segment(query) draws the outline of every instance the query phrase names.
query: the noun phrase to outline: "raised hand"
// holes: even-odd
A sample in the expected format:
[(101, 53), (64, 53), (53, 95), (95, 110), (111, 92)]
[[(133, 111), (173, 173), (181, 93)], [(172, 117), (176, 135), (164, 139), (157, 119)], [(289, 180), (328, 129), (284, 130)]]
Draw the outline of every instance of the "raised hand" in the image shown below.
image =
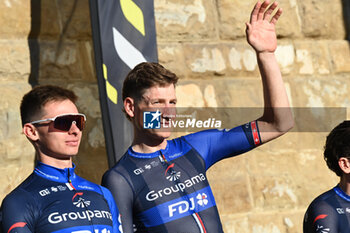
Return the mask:
[(277, 41), (275, 29), (275, 25), (278, 19), (282, 13), (282, 9), (280, 8), (273, 14), (274, 10), (277, 8), (278, 4), (277, 2), (272, 3), (269, 7), (269, 0), (262, 2), (257, 2), (251, 14), (249, 23), (246, 23), (246, 31), (247, 39), (248, 43), (252, 46), (257, 53), (266, 52), (272, 53), (276, 50), (277, 46)]

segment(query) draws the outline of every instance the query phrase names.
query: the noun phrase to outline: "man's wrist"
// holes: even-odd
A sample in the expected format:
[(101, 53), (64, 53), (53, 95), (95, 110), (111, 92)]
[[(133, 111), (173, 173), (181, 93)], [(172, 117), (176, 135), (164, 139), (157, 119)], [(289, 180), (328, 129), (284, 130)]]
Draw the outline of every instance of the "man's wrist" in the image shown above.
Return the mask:
[(271, 59), (275, 59), (275, 54), (274, 52), (270, 52), (266, 51), (260, 52), (257, 51), (256, 54), (257, 54), (257, 58), (260, 60)]

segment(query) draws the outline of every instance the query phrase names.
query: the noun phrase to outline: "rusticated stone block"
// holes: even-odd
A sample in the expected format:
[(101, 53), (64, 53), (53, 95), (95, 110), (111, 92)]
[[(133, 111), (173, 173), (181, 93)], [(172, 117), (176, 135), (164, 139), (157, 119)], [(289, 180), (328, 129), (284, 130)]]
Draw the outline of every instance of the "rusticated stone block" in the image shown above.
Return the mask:
[(333, 67), (335, 73), (345, 73), (345, 72), (349, 73), (350, 71), (350, 46), (349, 42), (344, 40), (339, 40), (341, 41), (333, 41), (329, 42), (329, 50), (330, 50)]
[(249, 224), (248, 217), (245, 215), (233, 215), (235, 214), (228, 215), (224, 214), (220, 214), (221, 221), (223, 226), (223, 229), (225, 233), (251, 233), (250, 229), (249, 228)]
[(93, 41), (91, 40), (80, 40), (82, 41), (77, 41), (78, 54), (77, 54), (81, 69), (82, 77), (80, 77), (84, 80), (95, 83), (97, 82), (97, 78), (95, 70), (95, 60), (93, 48)]
[(106, 151), (104, 147), (100, 147), (96, 148), (91, 147), (86, 143), (88, 138), (84, 134), (82, 140), (83, 145), (80, 148), (79, 153), (75, 156), (73, 158), (74, 163), (78, 164), (76, 171), (78, 175), (92, 182), (99, 184), (101, 183), (102, 176), (108, 168), (108, 164), (107, 160)]
[(19, 80), (23, 81), (28, 78), (30, 71), (30, 64), (28, 44), (27, 40), (0, 40), (0, 51), (2, 58), (0, 61), (0, 68), (1, 72), (0, 79), (4, 81), (7, 80), (12, 81)]
[(242, 180), (245, 176), (247, 172), (246, 163), (246, 156), (250, 156), (248, 154), (244, 154), (236, 157), (223, 160), (217, 163), (208, 170), (208, 179), (211, 180), (221, 181), (222, 180)]
[[(232, 79), (229, 81), (223, 83), (226, 87), (224, 92), (218, 93), (217, 99), (219, 100), (219, 104), (225, 100), (225, 106), (230, 107), (237, 107), (248, 108), (255, 107), (255, 108), (263, 106), (263, 100), (262, 98), (263, 94), (260, 81), (258, 77), (255, 79), (242, 78), (238, 79)], [(260, 114), (257, 112), (252, 115), (245, 116), (247, 121), (255, 119), (262, 114), (262, 110)], [(245, 96), (245, 98), (241, 98), (239, 97)], [(245, 86), (247, 88), (241, 88)]]
[(296, 158), (298, 162), (298, 173), (292, 176), (295, 184), (297, 184), (293, 192), (298, 196), (299, 204), (299, 208), (306, 208), (311, 202), (315, 198), (322, 193), (332, 188), (339, 182), (339, 178), (333, 172), (329, 170), (323, 158), (323, 149), (318, 150), (314, 149), (315, 150), (303, 150), (296, 154)]
[(299, 74), (306, 75), (314, 75), (315, 72), (321, 75), (325, 75), (330, 74), (332, 70), (329, 57), (330, 56), (328, 48), (328, 41), (309, 41), (298, 41), (294, 43), (296, 51), (296, 61), (299, 65)]
[(164, 40), (188, 40), (194, 40), (213, 39), (217, 37), (217, 34), (215, 26), (215, 22), (217, 21), (215, 11), (215, 3), (211, 0), (192, 0), (188, 1), (182, 0), (173, 0), (169, 1), (163, 0), (154, 1), (156, 26), (157, 36), (157, 40), (163, 41)]
[(229, 44), (227, 43), (223, 46), (223, 50), (225, 55), (224, 57), (227, 59), (228, 67), (226, 75), (235, 77), (250, 76), (259, 77), (257, 61), (256, 54), (252, 48), (245, 40), (241, 41), (234, 42)]
[(61, 44), (56, 42), (45, 41), (47, 42), (41, 42), (40, 57), (40, 69), (39, 78), (40, 82), (46, 82), (49, 80), (53, 81), (62, 80), (79, 81), (83, 80), (90, 81), (96, 81), (94, 70), (94, 64), (92, 56), (92, 46), (90, 41), (83, 41), (79, 42), (75, 41), (67, 41)]
[(220, 38), (225, 39), (232, 39), (245, 37), (245, 22), (249, 22), (249, 15), (256, 1), (251, 0), (245, 1), (237, 1), (223, 0), (219, 0), (217, 4), (219, 13), (219, 25), (218, 23), (220, 34)]
[(188, 75), (193, 78), (212, 79), (216, 77), (229, 76), (241, 77), (242, 75), (248, 76), (254, 76), (259, 77), (255, 51), (245, 42), (235, 42), (237, 43), (223, 44), (184, 44), (184, 50), (186, 65), (191, 73)]
[(281, 231), (283, 232), (290, 233), (298, 233), (302, 232), (302, 228), (304, 215), (305, 213), (305, 209), (301, 208), (303, 209), (294, 210), (294, 209), (287, 210), (282, 213), (279, 213), (279, 215), (281, 215), (285, 231)]
[(296, 187), (292, 177), (288, 175), (284, 172), (281, 172), (273, 176), (265, 175), (263, 173), (258, 176), (251, 177), (251, 183), (254, 202), (255, 208), (267, 210), (273, 210), (277, 209), (290, 208), (298, 205), (299, 198), (295, 192)]
[(39, 36), (42, 39), (54, 39), (58, 40), (62, 31), (62, 26), (60, 20), (60, 7), (57, 3), (57, 1), (33, 1), (32, 7), (32, 11), (33, 15), (32, 20), (32, 31), (37, 32), (31, 36), (35, 37), (31, 39), (38, 39)]
[(0, 112), (1, 110), (0, 119), (0, 140), (12, 138), (22, 137), (21, 133), (22, 131), (20, 111), (20, 105), (22, 97), (26, 92), (30, 90), (30, 86), (28, 84), (20, 83), (13, 82), (13, 83), (1, 83), (0, 93), (2, 93), (2, 98), (0, 98)]
[[(217, 6), (218, 4), (219, 18), (219, 24), (220, 38), (225, 39), (234, 39), (242, 37), (245, 37), (245, 23), (249, 21), (250, 13), (257, 1), (248, 0), (250, 1), (239, 1), (219, 0)], [(285, 1), (281, 0), (283, 1), (279, 1), (279, 7), (283, 9), (283, 13), (276, 26), (276, 31), (278, 36), (283, 37), (300, 37), (301, 33), (301, 23), (298, 14), (298, 9), (295, 1)]]
[(300, 16), (300, 14), (297, 1), (295, 0), (280, 0), (278, 1), (279, 5), (278, 8), (282, 8), (283, 12), (276, 25), (276, 32), (278, 37), (285, 38), (298, 38), (302, 37), (302, 32), (301, 34), (302, 26), (302, 22)]
[(295, 64), (295, 50), (293, 44), (289, 42), (285, 41), (279, 41), (275, 54), (277, 61), (280, 67), (281, 73), (284, 75), (290, 74), (293, 72)]
[(177, 106), (180, 107), (205, 107), (204, 99), (203, 98), (203, 94), (200, 88), (197, 84), (191, 83), (187, 84), (183, 84), (177, 85), (176, 90), (177, 99), (178, 101)]
[(184, 46), (186, 65), (191, 71), (191, 77), (199, 77), (203, 78), (206, 76), (212, 77), (214, 75), (222, 75), (226, 72), (227, 67), (224, 55), (221, 46), (217, 44), (213, 45), (209, 44), (204, 45), (200, 44), (187, 44)]
[(277, 143), (284, 145), (285, 150), (278, 149), (274, 150), (263, 145), (259, 148), (249, 153), (247, 160), (247, 165), (250, 176), (254, 177), (263, 176), (274, 176), (281, 173), (285, 174), (292, 175), (298, 170), (298, 164), (296, 161), (295, 151), (286, 147), (285, 143), (286, 141), (282, 139), (280, 140), (276, 139)]
[(284, 230), (285, 228), (282, 217), (281, 218), (280, 212), (270, 212), (268, 213), (256, 213), (250, 214), (248, 218), (249, 226), (249, 232), (257, 233), (260, 232), (270, 232), (277, 233), (288, 232)]
[(68, 0), (64, 0), (59, 2), (60, 23), (63, 26), (64, 34), (63, 36), (69, 39), (90, 39), (91, 37), (90, 11), (89, 4), (89, 0), (78, 0), (74, 1)]
[(182, 79), (186, 77), (190, 71), (186, 66), (185, 63), (185, 59), (184, 52), (182, 44), (178, 43), (158, 43), (158, 57), (159, 63), (176, 74), (178, 77)]
[(34, 15), (33, 20), (33, 29), (40, 32), (39, 38), (44, 40), (51, 39), (57, 40), (62, 42), (67, 39), (90, 39), (91, 35), (90, 12), (88, 0), (80, 0), (74, 1), (66, 0), (58, 1), (39, 1), (37, 2), (33, 1), (32, 7), (32, 11)]
[(245, 158), (242, 154), (241, 156), (233, 158), (227, 159), (214, 165), (214, 166), (209, 169), (208, 174), (208, 179), (211, 185), (216, 201), (220, 214), (230, 214), (233, 210), (235, 213), (248, 212), (253, 209), (253, 205), (251, 197), (250, 188), (246, 174), (247, 172), (245, 168)]
[(64, 44), (60, 44), (56, 42), (41, 42), (40, 57), (40, 66), (39, 81), (44, 80), (46, 81), (51, 80), (82, 80), (82, 74), (81, 69), (78, 58), (78, 52), (77, 43), (73, 42), (65, 42)]
[(302, 23), (302, 31), (305, 37), (318, 37), (336, 39), (345, 39), (345, 29), (343, 21), (342, 5), (342, 1), (338, 0), (334, 1), (330, 4), (330, 2), (325, 0), (318, 1), (312, 0), (306, 0), (302, 1), (298, 1), (299, 11), (300, 16)]
[(0, 31), (1, 39), (9, 38), (14, 39), (19, 39), (19, 38), (23, 39), (27, 38), (29, 32), (31, 27), (31, 16), (30, 1), (24, 0), (17, 1), (0, 1), (0, 25), (1, 23)]
[[(327, 111), (327, 107), (339, 106), (340, 107), (348, 107), (348, 95), (350, 86), (350, 82), (349, 78), (340, 76), (328, 76), (321, 76), (323, 77), (314, 76), (308, 79), (296, 77), (289, 80), (292, 92), (293, 104), (297, 107), (301, 106), (306, 107), (313, 107), (316, 112), (314, 113), (321, 114), (317, 111), (323, 110), (319, 108), (325, 108), (325, 111)], [(328, 122), (334, 125), (331, 117)], [(336, 115), (335, 120), (340, 119)]]

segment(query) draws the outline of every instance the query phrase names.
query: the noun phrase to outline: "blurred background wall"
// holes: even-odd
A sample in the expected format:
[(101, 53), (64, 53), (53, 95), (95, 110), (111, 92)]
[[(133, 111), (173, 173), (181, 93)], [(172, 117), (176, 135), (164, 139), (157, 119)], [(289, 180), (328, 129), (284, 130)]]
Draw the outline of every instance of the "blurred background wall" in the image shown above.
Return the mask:
[[(55, 84), (74, 90), (79, 97), (78, 107), (89, 119), (78, 156), (74, 159), (80, 175), (99, 184), (102, 175), (108, 167), (104, 141), (94, 61), (88, 0), (0, 0), (0, 87), (0, 173), (0, 200), (30, 174), (34, 165), (34, 150), (21, 131), (19, 107), (22, 96), (36, 84)], [(210, 107), (263, 107), (262, 89), (254, 52), (245, 41), (245, 24), (256, 1), (250, 0), (154, 0), (159, 60), (166, 67), (178, 74), (180, 81), (177, 89), (179, 106)], [(332, 187), (338, 182), (338, 178), (328, 170), (323, 159), (322, 152), (326, 134), (325, 130), (303, 130), (298, 123), (293, 131), (271, 142), (243, 155), (225, 160), (210, 168), (208, 174), (221, 216), (225, 232), (232, 233), (293, 233), (302, 232), (302, 219), (306, 208), (313, 198)], [(276, 54), (292, 106), (325, 109), (336, 107), (347, 109), (350, 105), (350, 54), (349, 43), (350, 3), (346, 0), (279, 0), (284, 12), (277, 25), (279, 44)], [(331, 128), (346, 118), (346, 113), (344, 117), (323, 122)], [(246, 121), (254, 120), (248, 115)], [(305, 120), (298, 118), (297, 123)]]

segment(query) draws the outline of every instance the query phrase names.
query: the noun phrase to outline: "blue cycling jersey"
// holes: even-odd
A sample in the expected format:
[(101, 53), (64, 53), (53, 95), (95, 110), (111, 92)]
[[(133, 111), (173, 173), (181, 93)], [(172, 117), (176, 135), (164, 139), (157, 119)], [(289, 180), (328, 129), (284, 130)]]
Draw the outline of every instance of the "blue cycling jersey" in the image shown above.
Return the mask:
[(341, 190), (339, 186), (337, 186), (332, 189), (322, 194), (315, 199), (310, 205), (307, 210), (305, 214), (303, 228), (303, 233), (350, 233), (350, 197), (346, 193)]
[(119, 211), (111, 194), (107, 189), (101, 186), (90, 182), (78, 176), (74, 172), (74, 168), (59, 169), (39, 162), (33, 173), (4, 199), (1, 207), (2, 219), (2, 229), (4, 233), (26, 233), (30, 232), (43, 233), (53, 232), (60, 233), (106, 233), (119, 232), (120, 224), (118, 220)]
[(102, 184), (110, 189), (117, 203), (123, 224), (123, 233), (144, 232), (167, 232), (176, 233), (183, 232), (200, 233), (213, 232), (218, 233), (223, 232), (214, 198), (206, 176), (206, 170), (218, 160), (245, 152), (260, 144), (260, 140), (256, 121), (228, 130), (208, 130), (167, 141), (166, 149), (147, 154), (134, 152), (131, 147), (117, 164), (104, 174)]

